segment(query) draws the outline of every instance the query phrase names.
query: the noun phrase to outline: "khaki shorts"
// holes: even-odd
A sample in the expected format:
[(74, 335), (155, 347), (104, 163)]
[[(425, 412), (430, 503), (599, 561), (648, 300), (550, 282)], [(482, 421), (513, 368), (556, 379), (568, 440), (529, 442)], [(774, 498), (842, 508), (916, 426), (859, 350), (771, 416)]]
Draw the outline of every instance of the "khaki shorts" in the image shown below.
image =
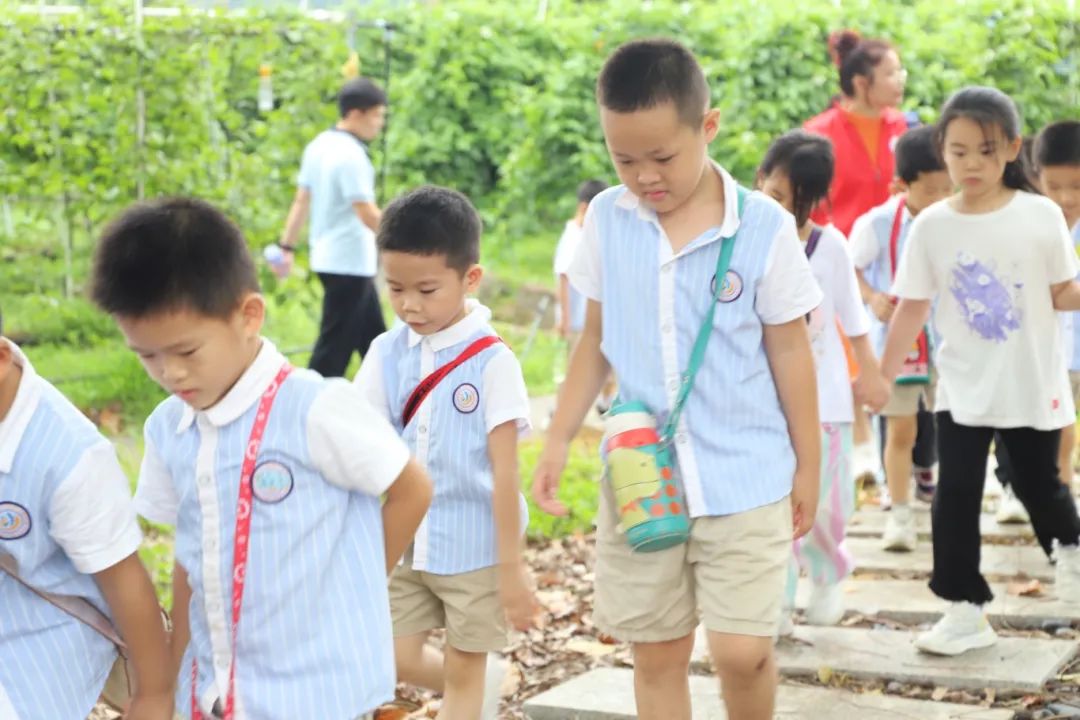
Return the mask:
[(624, 535), (618, 531), (615, 504), (610, 484), (603, 480), (597, 524), (594, 625), (603, 632), (624, 641), (641, 643), (670, 641), (690, 635), (701, 621), (710, 632), (765, 637), (774, 636), (779, 621), (792, 545), (792, 513), (789, 498), (749, 511), (726, 516), (696, 518), (692, 523), (689, 543), (653, 553), (639, 553), (632, 551)]
[(880, 412), (883, 417), (913, 417), (917, 415), (920, 401), (922, 399), (924, 408), (932, 412), (934, 408), (934, 402), (936, 382), (936, 373), (932, 371), (930, 382), (926, 384), (893, 384), (890, 399)]
[(1072, 393), (1073, 394), (1074, 404), (1077, 408), (1078, 413), (1080, 413), (1080, 372), (1076, 371), (1070, 371), (1069, 374)]
[(405, 637), (439, 628), (446, 628), (447, 642), (453, 647), (464, 652), (496, 652), (505, 649), (507, 642), (507, 627), (498, 589), (498, 568), (492, 567), (455, 575), (438, 575), (416, 570), (406, 566), (398, 566), (390, 577), (389, 592), (394, 637)]

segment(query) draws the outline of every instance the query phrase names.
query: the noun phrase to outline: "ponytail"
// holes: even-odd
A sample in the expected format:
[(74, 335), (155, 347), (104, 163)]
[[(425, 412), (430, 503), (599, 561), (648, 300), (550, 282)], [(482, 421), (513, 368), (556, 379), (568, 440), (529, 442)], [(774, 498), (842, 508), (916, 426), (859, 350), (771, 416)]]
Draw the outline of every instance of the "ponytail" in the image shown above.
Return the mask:
[(1012, 189), (1033, 193), (1039, 193), (1026, 168), (1025, 163), (1021, 156), (1015, 160), (1007, 163), (1004, 169), (1002, 181), (1005, 187)]

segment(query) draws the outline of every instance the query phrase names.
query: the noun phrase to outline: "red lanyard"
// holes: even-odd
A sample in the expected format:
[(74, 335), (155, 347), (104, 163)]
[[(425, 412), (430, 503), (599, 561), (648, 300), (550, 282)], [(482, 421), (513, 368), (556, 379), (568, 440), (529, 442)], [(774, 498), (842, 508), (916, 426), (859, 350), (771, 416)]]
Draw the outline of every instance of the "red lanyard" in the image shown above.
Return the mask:
[[(261, 397), (243, 461), (236, 515), (236, 527), (234, 541), (231, 638), (232, 648), (228, 688), (225, 699), (224, 720), (231, 720), (234, 716), (235, 698), (234, 694), (237, 640), (242, 600), (245, 584), (251, 522), (253, 489), (252, 484), (256, 461), (271, 408), (278, 391), (293, 368), (287, 363), (281, 368), (274, 380)], [(191, 720), (204, 720), (199, 708), (196, 688), (198, 674), (197, 661), (193, 658), (192, 675)]]
[(898, 203), (891, 228), (889, 244), (889, 248), (891, 268), (891, 276), (894, 281), (897, 272), (898, 256), (898, 241), (903, 219), (903, 214), (906, 207), (906, 195), (902, 194), (898, 198)]

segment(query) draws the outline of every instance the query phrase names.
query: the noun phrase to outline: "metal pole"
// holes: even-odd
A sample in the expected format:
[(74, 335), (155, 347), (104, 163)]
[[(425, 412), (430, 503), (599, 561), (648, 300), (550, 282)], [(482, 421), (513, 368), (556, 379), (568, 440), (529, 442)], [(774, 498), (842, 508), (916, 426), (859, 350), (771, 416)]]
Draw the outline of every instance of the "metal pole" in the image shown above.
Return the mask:
[(136, 46), (138, 55), (136, 81), (136, 151), (137, 159), (136, 196), (140, 201), (145, 197), (145, 159), (144, 155), (146, 114), (145, 93), (141, 82), (142, 56), (144, 47), (142, 34), (143, 24), (143, 7), (142, 0), (134, 0), (134, 15), (136, 38)]
[[(381, 25), (383, 30), (384, 48), (384, 72), (383, 76), (384, 90), (389, 98), (391, 74), (391, 63), (392, 57), (391, 53), (393, 32), (393, 27), (388, 23), (382, 20)], [(383, 130), (380, 166), (380, 188), (384, 195), (386, 194), (386, 187), (389, 164), (389, 118)]]

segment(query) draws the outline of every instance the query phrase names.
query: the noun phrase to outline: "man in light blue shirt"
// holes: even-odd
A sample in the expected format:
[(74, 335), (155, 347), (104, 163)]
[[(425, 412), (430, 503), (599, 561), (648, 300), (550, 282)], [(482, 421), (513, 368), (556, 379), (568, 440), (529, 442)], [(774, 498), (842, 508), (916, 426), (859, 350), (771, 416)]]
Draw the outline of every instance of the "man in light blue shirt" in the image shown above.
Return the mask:
[(373, 339), (386, 330), (374, 278), (378, 271), (374, 237), (381, 215), (375, 196), (375, 173), (367, 152), (367, 143), (375, 138), (384, 125), (387, 100), (385, 92), (370, 80), (362, 78), (346, 82), (338, 96), (340, 119), (334, 127), (320, 133), (304, 150), (296, 194), (279, 244), (291, 260), (301, 228), (309, 215), (310, 266), (325, 287), (319, 335), (308, 366), (326, 377), (343, 375), (354, 351), (365, 356)]

